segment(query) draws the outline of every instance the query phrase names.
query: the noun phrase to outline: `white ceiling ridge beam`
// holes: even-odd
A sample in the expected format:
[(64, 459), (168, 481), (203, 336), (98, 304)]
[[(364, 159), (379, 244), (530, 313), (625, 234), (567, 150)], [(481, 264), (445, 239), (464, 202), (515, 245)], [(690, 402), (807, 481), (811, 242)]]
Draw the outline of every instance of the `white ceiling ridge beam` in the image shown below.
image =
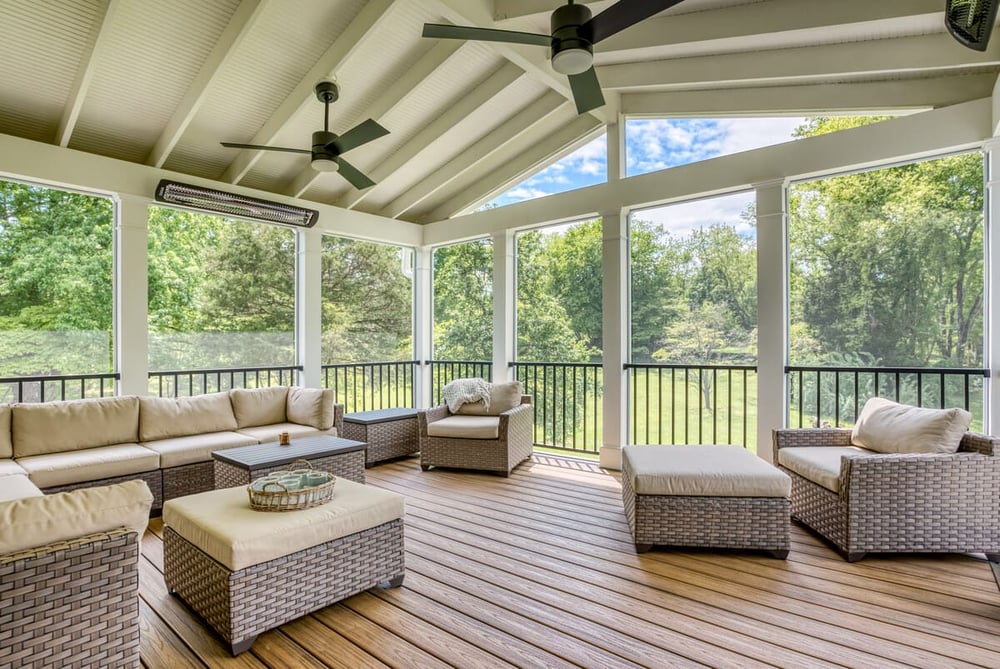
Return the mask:
[(503, 165), (478, 180), (420, 218), (419, 222), (437, 221), (483, 203), (530, 177), (585, 144), (603, 131), (604, 125), (587, 115), (579, 115), (544, 141), (537, 144), (521, 154), (518, 158)]
[(480, 107), (505, 91), (526, 75), (521, 69), (510, 63), (504, 63), (499, 69), (494, 71), (471, 88), (471, 93), (461, 95), (450, 103), (444, 111), (413, 134), (409, 140), (381, 162), (369, 175), (377, 184), (363, 191), (352, 189), (338, 200), (336, 204), (345, 208), (352, 208), (373, 192), (379, 190), (379, 184), (399, 169), (411, 161), (416, 159), (436, 141)]
[[(541, 15), (549, 16), (551, 12), (562, 4), (565, 4), (565, 0), (494, 0), (493, 16), (495, 21), (501, 22)], [(613, 3), (608, 0), (581, 0), (575, 4), (590, 5), (594, 15)]]
[(998, 76), (990, 73), (899, 80), (701, 90), (636, 93), (622, 93), (622, 113), (630, 116), (687, 117), (715, 114), (724, 116), (773, 115), (799, 115), (840, 113), (909, 111), (941, 107), (981, 98), (989, 94)]
[(907, 160), (915, 160), (953, 151), (974, 148), (992, 137), (992, 99), (982, 98), (977, 100), (851, 129), (724, 156), (492, 209), (475, 212), (446, 220), (442, 219), (425, 225), (423, 243), (427, 246), (482, 236), (507, 229), (582, 218), (603, 211), (640, 208), (694, 199), (708, 195), (752, 188), (754, 184), (793, 178), (805, 178)]
[(985, 53), (959, 47), (950, 35), (940, 34), (843, 44), (825, 45), (673, 59), (642, 63), (633, 63), (598, 67), (598, 74), (604, 87), (609, 89), (676, 88), (711, 87), (716, 88), (737, 85), (789, 82), (816, 77), (874, 77), (924, 73), (932, 77), (938, 71), (1000, 65), (1000, 40), (993, 42)]
[[(365, 107), (362, 117), (379, 119), (400, 106), (440, 67), (453, 58), (463, 45), (461, 41), (449, 41), (443, 40), (434, 46), (415, 63), (407, 67), (406, 72), (401, 75), (370, 104)], [(320, 173), (308, 167), (300, 171), (282, 192), (293, 197), (300, 197), (320, 178)], [(363, 119), (358, 117), (350, 120), (356, 122)]]
[[(331, 74), (342, 66), (367, 40), (375, 39), (376, 28), (385, 20), (389, 11), (399, 0), (369, 0), (340, 36), (329, 47), (253, 137), (246, 144), (269, 145), (285, 125), (306, 107), (315, 101), (314, 87), (317, 82), (329, 78)], [(265, 152), (253, 150), (241, 150), (236, 158), (224, 171), (221, 180), (230, 183), (239, 183)]]
[(249, 33), (262, 14), (269, 0), (242, 0), (223, 32), (197, 74), (154, 145), (145, 162), (155, 167), (162, 167), (168, 157), (197, 113), (205, 99), (208, 91), (240, 43)]
[(532, 127), (545, 122), (571, 104), (552, 90), (543, 95), (433, 172), (427, 177), (396, 198), (380, 213), (391, 218), (398, 218), (443, 188), (469, 170), (484, 162), (506, 144), (529, 131)]
[(851, 26), (852, 30), (877, 34), (880, 28), (896, 28), (904, 19), (920, 24), (940, 25), (942, 8), (941, 0), (888, 0), (877, 2), (869, 0), (840, 0), (836, 3), (825, 0), (767, 0), (767, 1), (708, 10), (650, 18), (599, 43), (595, 48), (599, 54), (669, 46), (674, 47), (698, 42), (722, 45), (744, 38), (783, 33), (814, 33), (840, 26)]
[(105, 47), (110, 29), (117, 11), (121, 4), (121, 0), (99, 0), (99, 4), (103, 9), (102, 15), (94, 23), (86, 45), (81, 54), (80, 63), (58, 126), (54, 143), (62, 147), (67, 147), (77, 122), (102, 51)]

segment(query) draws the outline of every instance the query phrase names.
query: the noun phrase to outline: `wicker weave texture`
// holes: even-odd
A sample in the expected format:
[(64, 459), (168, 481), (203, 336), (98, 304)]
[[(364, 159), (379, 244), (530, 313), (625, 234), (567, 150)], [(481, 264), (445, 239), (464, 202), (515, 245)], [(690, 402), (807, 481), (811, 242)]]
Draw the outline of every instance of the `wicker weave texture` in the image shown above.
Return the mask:
[(0, 666), (33, 669), (73, 667), (83, 669), (139, 667), (138, 544), (137, 534), (121, 528), (0, 557)]
[(393, 420), (370, 424), (344, 422), (344, 438), (367, 443), (366, 454), (366, 464), (369, 465), (394, 458), (417, 453), (420, 449), (417, 417), (413, 415)]
[(142, 480), (146, 482), (153, 496), (152, 509), (162, 509), (163, 495), (163, 489), (162, 470), (158, 470), (96, 480), (42, 489), (45, 494), (52, 494), (86, 488), (111, 485), (132, 480)]
[(655, 545), (788, 551), (790, 547), (790, 501), (782, 497), (730, 497), (651, 495), (636, 495), (631, 482), (631, 474), (622, 471), (622, 493), (625, 512), (636, 545)]
[[(360, 483), (365, 483), (365, 458), (363, 449), (351, 452), (324, 457), (304, 459), (316, 470), (329, 472), (339, 477), (344, 478)], [(289, 464), (263, 466), (249, 470), (226, 462), (214, 460), (214, 487), (218, 489), (249, 485), (251, 481), (275, 471), (285, 470), (291, 468)]]
[(212, 461), (195, 463), (162, 469), (164, 501), (214, 489), (214, 470)]
[(403, 520), (397, 520), (235, 572), (230, 571), (168, 527), (164, 527), (164, 577), (169, 589), (177, 593), (230, 644), (234, 654), (246, 649), (258, 634), (390, 580), (398, 584), (404, 572)]
[(432, 466), (500, 472), (506, 475), (522, 462), (530, 458), (533, 451), (533, 417), (531, 404), (523, 404), (500, 415), (500, 425), (497, 439), (471, 439), (436, 437), (427, 434), (427, 423), (449, 416), (447, 407), (439, 407), (419, 414), (421, 466), (425, 469)]

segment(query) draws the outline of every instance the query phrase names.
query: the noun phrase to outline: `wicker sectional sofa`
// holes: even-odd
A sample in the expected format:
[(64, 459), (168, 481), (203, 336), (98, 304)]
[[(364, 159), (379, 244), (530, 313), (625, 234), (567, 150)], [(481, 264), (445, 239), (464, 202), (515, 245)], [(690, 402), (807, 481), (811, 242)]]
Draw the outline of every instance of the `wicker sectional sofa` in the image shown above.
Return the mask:
[(153, 509), (160, 509), (164, 500), (213, 488), (212, 451), (276, 440), (279, 432), (288, 432), (292, 438), (320, 434), (337, 434), (342, 428), (343, 405), (334, 404), (331, 390), (293, 387), (274, 387), (258, 389), (241, 389), (183, 398), (164, 398), (144, 396), (123, 396), (31, 404), (0, 405), (0, 487), (5, 476), (25, 476), (46, 494), (137, 479), (145, 481), (153, 495)]

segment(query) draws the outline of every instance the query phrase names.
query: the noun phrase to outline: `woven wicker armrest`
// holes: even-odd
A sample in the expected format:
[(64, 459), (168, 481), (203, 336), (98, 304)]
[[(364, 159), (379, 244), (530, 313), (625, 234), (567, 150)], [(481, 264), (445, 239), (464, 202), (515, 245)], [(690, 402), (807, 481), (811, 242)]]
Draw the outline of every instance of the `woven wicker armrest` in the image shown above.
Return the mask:
[(498, 415), (499, 419), (498, 434), (500, 440), (506, 440), (511, 430), (530, 430), (533, 423), (533, 413), (531, 404), (522, 404), (503, 412)]
[(955, 504), (997, 507), (996, 503), (984, 506), (983, 501), (1000, 499), (1000, 458), (978, 453), (959, 452), (954, 454), (870, 454), (842, 458), (840, 477), (841, 497), (850, 497), (856, 501), (859, 495), (868, 494), (884, 495), (885, 491), (891, 491), (894, 498), (902, 500), (909, 496), (917, 496), (925, 503), (934, 500), (939, 504)]
[(442, 405), (424, 410), (418, 411), (418, 423), (419, 433), (421, 437), (427, 437), (427, 428), (428, 424), (445, 418), (451, 415), (446, 405)]
[(122, 527), (111, 530), (91, 534), (62, 541), (55, 542), (34, 548), (7, 554), (0, 554), (0, 565), (4, 565), (21, 560), (37, 559), (53, 553), (81, 548), (92, 544), (97, 545), (135, 532), (127, 528)]
[(787, 447), (842, 447), (851, 446), (851, 429), (839, 428), (791, 428), (772, 430), (772, 453), (773, 461), (777, 462), (777, 453), (779, 449)]
[(338, 436), (343, 436), (344, 432), (344, 424), (343, 420), (344, 412), (344, 404), (334, 403), (333, 407), (334, 411), (334, 418), (333, 425), (336, 429)]
[(979, 453), (990, 456), (1000, 456), (1000, 437), (993, 436), (970, 432), (966, 432), (963, 436), (958, 448), (958, 452), (962, 452)]

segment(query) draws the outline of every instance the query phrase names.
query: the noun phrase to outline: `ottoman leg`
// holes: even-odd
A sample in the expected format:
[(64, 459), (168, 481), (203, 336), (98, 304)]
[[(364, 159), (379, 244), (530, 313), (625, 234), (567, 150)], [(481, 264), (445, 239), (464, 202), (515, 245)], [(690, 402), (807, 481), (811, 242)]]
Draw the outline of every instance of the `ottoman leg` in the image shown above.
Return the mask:
[(234, 657), (250, 649), (257, 637), (255, 634), (254, 636), (231, 643), (231, 652)]
[(389, 588), (393, 588), (400, 587), (403, 582), (405, 574), (401, 574), (394, 577), (388, 581), (385, 587)]
[(635, 548), (637, 553), (643, 553), (648, 552), (652, 548), (652, 544), (644, 543), (636, 543)]
[(786, 549), (782, 550), (773, 550), (769, 552), (774, 558), (781, 559), (787, 559), (788, 553), (789, 555), (789, 550)]

